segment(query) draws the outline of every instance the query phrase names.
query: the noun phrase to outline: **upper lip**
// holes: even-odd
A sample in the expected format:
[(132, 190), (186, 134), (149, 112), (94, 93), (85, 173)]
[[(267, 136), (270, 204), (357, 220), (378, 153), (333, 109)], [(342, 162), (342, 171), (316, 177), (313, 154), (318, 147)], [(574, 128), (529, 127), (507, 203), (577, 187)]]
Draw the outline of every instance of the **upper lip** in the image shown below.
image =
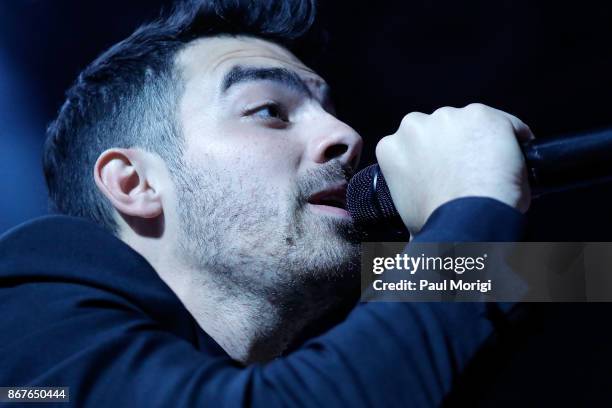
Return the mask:
[(312, 204), (327, 205), (338, 207), (346, 209), (346, 195), (347, 183), (346, 182), (328, 187), (324, 189), (314, 193), (308, 198), (308, 202)]

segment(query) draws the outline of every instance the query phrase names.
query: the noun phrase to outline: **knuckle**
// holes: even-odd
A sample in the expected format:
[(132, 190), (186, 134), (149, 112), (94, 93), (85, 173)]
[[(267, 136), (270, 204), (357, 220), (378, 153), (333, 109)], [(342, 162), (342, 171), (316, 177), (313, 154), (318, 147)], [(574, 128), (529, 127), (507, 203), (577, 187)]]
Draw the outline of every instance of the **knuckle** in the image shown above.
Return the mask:
[(386, 136), (382, 138), (381, 138), (377, 144), (375, 148), (375, 154), (378, 161), (385, 158), (387, 150), (390, 148), (389, 146), (391, 142), (390, 136)]
[(480, 120), (487, 120), (491, 119), (495, 117), (494, 110), (488, 106), (480, 103), (473, 103), (468, 105), (464, 108), (465, 112), (475, 119)]
[(436, 109), (432, 114), (432, 116), (448, 116), (453, 113), (456, 109), (452, 107), (446, 106)]
[(474, 110), (478, 110), (486, 108), (488, 108), (487, 105), (477, 102), (476, 102), (466, 105), (466, 109)]
[(409, 126), (417, 122), (422, 118), (423, 114), (418, 112), (410, 112), (403, 117), (401, 122), (400, 124), (400, 128)]
[(481, 103), (471, 103), (464, 108), (464, 110), (473, 114), (477, 114), (478, 115), (483, 114), (487, 112), (489, 108), (485, 105)]

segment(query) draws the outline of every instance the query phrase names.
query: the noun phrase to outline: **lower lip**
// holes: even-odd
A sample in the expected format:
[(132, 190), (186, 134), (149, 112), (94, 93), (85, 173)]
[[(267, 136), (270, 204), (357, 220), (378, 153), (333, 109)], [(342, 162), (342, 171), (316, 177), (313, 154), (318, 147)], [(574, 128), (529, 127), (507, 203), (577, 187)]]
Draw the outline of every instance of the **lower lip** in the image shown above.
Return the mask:
[(338, 216), (346, 218), (350, 218), (349, 212), (344, 209), (337, 207), (330, 206), (326, 205), (314, 204), (309, 203), (309, 205), (313, 210), (313, 211), (330, 215)]

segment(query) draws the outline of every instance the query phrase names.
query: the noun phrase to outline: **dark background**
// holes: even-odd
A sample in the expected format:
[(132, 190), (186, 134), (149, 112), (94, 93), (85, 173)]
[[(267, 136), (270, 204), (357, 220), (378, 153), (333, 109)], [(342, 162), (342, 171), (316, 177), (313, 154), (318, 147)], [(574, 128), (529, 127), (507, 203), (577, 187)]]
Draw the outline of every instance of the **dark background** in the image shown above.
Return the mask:
[[(373, 161), (373, 148), (380, 137), (394, 132), (405, 114), (414, 110), (429, 113), (443, 105), (460, 107), (472, 102), (482, 102), (514, 114), (530, 125), (537, 137), (544, 137), (612, 126), (612, 115), (609, 99), (612, 89), (612, 14), (606, 2), (585, 1), (571, 2), (426, 0), (394, 1), (328, 1), (320, 1), (320, 17), (329, 31), (331, 40), (324, 58), (316, 68), (332, 85), (340, 117), (360, 132), (366, 141), (363, 164)], [(160, 6), (171, 2), (156, 0), (106, 1), (102, 2), (67, 0), (2, 0), (0, 4), (0, 186), (2, 193), (0, 204), (0, 232), (24, 220), (46, 212), (46, 201), (40, 166), (40, 154), (45, 128), (63, 101), (63, 93), (82, 68), (104, 49), (126, 36), (140, 23), (156, 15)], [(531, 240), (611, 240), (612, 212), (612, 186), (606, 185), (549, 196), (535, 201), (530, 212)]]
[[(413, 110), (429, 113), (442, 105), (463, 106), (472, 102), (482, 102), (514, 114), (527, 122), (540, 138), (612, 126), (612, 110), (609, 102), (612, 91), (612, 12), (607, 3), (588, 0), (568, 2), (540, 2), (525, 0), (469, 0), (341, 1), (321, 0), (321, 16), (332, 38), (326, 56), (317, 69), (332, 84), (339, 115), (365, 137), (364, 164), (373, 161), (373, 148), (380, 137), (394, 132), (405, 114)], [(48, 0), (0, 0), (0, 232), (47, 211), (40, 159), (44, 129), (62, 103), (64, 91), (87, 63), (103, 50), (129, 34), (140, 23), (157, 14), (160, 5), (170, 2), (157, 0), (106, 1)], [(609, 304), (539, 305), (521, 336), (505, 340), (509, 352), (478, 358), (462, 394), (453, 396), (459, 401), (476, 399), (465, 406), (603, 406), (609, 398), (612, 333), (606, 326), (612, 311)], [(552, 195), (535, 201), (530, 212), (530, 240), (555, 241), (612, 241), (612, 185), (605, 185)]]

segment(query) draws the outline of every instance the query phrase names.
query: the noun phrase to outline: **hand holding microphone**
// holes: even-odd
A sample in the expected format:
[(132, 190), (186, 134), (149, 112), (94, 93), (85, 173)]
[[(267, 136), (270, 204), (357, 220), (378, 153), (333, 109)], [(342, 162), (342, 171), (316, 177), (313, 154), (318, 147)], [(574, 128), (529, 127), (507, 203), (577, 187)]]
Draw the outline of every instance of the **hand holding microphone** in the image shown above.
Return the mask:
[(443, 204), (454, 199), (469, 196), (478, 196), (494, 198), (524, 212), (529, 208), (530, 194), (525, 161), (518, 141), (525, 142), (534, 138), (528, 126), (512, 115), (481, 104), (471, 104), (464, 108), (440, 108), (430, 115), (414, 112), (405, 116), (397, 132), (380, 140), (376, 149), (377, 160), (386, 180), (392, 200), (404, 224), (412, 235), (417, 233), (434, 210)]

